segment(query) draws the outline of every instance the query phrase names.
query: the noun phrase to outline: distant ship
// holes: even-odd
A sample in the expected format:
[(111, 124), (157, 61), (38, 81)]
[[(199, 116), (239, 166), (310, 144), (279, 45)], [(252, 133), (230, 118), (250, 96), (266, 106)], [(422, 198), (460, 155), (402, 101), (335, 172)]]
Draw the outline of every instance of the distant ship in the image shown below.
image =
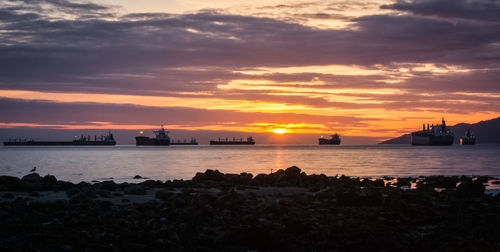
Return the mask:
[(171, 141), (170, 145), (198, 145), (198, 143), (196, 139), (194, 138), (192, 138), (188, 143), (185, 139), (182, 143), (180, 140), (175, 141)]
[[(136, 141), (136, 146), (147, 145), (156, 145), (167, 146), (171, 144), (170, 139), (168, 135), (169, 131), (166, 131), (163, 126), (162, 124), (160, 129), (158, 131), (154, 131), (155, 135), (155, 137), (154, 138), (150, 138), (145, 136), (137, 136), (135, 137)], [(142, 135), (142, 130), (141, 133)]]
[(7, 141), (7, 142), (2, 143), (6, 146), (75, 146), (73, 145), (82, 146), (86, 146), (91, 145), (89, 146), (102, 145), (116, 145), (116, 141), (114, 139), (113, 134), (110, 133), (106, 136), (99, 136), (101, 137), (94, 136), (93, 141), (90, 136), (83, 136), (83, 135), (79, 138), (72, 141), (36, 141), (32, 139), (16, 139)]
[(470, 130), (469, 128), (465, 133), (465, 135), (460, 138), (461, 144), (464, 145), (474, 145), (476, 141), (476, 137), (474, 136)]
[(452, 132), (446, 126), (445, 121), (443, 117), (441, 125), (431, 125), (427, 124), (427, 128), (424, 123), (422, 131), (412, 132), (411, 135), (411, 141), (412, 145), (452, 145), (454, 142), (454, 136)]
[(333, 134), (335, 135), (331, 135), (331, 139), (328, 139), (321, 137), (318, 139), (319, 145), (339, 145), (341, 142), (340, 136), (337, 134)]
[(254, 139), (250, 136), (244, 142), (242, 138), (238, 139), (233, 138), (233, 140), (231, 141), (226, 138), (227, 139), (220, 139), (220, 137), (217, 141), (215, 140), (210, 140), (210, 145), (254, 145), (255, 143)]

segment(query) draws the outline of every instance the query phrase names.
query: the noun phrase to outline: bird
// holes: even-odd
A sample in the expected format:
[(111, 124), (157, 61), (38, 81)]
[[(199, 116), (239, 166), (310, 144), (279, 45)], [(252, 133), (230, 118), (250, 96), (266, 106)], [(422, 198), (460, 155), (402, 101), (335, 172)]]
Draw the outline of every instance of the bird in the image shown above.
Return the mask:
[(36, 170), (36, 166), (31, 170), (29, 171), (31, 172), (35, 172)]

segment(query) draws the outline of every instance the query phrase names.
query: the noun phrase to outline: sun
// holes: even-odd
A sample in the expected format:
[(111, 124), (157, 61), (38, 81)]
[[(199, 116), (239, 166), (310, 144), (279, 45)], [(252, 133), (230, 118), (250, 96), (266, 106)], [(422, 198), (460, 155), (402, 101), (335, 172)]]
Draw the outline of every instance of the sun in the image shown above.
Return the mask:
[(278, 134), (283, 134), (287, 133), (287, 130), (282, 128), (275, 128), (277, 129), (273, 129), (272, 132)]

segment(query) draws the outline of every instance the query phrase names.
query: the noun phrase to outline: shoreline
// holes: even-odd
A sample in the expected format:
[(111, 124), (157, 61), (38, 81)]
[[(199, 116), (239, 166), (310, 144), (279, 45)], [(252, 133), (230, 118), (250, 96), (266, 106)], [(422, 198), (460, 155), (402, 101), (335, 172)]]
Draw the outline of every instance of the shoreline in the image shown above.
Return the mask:
[(81, 182), (76, 184), (59, 180), (50, 175), (42, 177), (37, 174), (30, 174), (20, 178), (0, 176), (0, 248), (12, 251), (41, 250), (89, 251), (102, 250), (202, 250), (206, 251), (229, 250), (299, 251), (310, 250), (358, 250), (362, 249), (396, 251), (481, 249), (486, 251), (500, 249), (500, 195), (485, 195), (485, 183), (498, 183), (498, 179), (486, 176), (434, 176), (411, 178), (363, 179), (343, 176), (307, 175), (295, 166), (269, 174), (225, 174), (212, 169), (197, 173), (191, 180), (177, 180), (161, 181), (147, 180), (136, 183), (117, 183), (110, 181), (93, 183)]

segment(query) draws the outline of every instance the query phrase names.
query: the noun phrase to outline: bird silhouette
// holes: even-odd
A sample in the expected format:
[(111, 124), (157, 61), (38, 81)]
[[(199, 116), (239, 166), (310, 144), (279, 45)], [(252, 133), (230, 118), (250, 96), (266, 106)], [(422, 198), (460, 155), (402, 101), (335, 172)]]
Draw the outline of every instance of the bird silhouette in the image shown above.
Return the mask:
[(31, 172), (35, 172), (36, 170), (36, 166), (31, 170), (29, 171)]

